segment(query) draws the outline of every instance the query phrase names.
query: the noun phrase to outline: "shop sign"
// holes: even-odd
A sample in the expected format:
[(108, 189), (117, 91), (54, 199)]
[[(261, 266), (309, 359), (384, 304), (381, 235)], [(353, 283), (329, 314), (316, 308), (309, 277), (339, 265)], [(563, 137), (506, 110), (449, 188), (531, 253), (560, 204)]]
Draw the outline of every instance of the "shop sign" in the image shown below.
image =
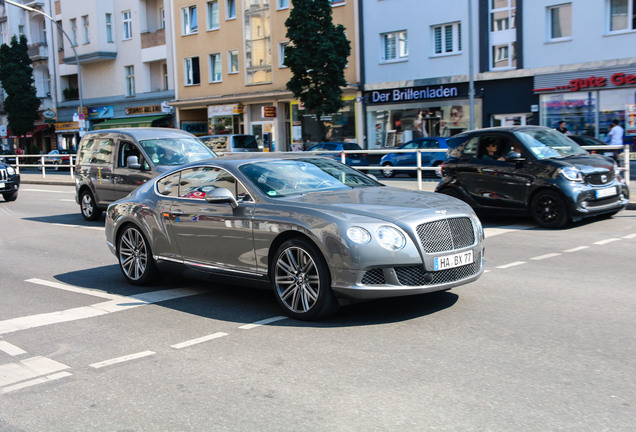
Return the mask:
[(368, 104), (391, 103), (402, 103), (422, 101), (435, 99), (455, 98), (459, 96), (459, 91), (457, 86), (449, 86), (441, 85), (439, 86), (415, 87), (380, 90), (365, 92), (365, 99)]
[(625, 115), (626, 131), (625, 131), (627, 135), (636, 135), (636, 104), (627, 104), (626, 106)]
[(593, 75), (581, 78), (574, 78), (570, 80), (564, 85), (557, 85), (553, 87), (535, 88), (534, 92), (567, 91), (575, 92), (588, 89), (594, 89), (610, 87), (613, 88), (627, 86), (632, 86), (636, 85), (636, 75), (618, 72), (608, 76), (597, 76)]
[(88, 107), (88, 118), (93, 119), (97, 119), (110, 118), (114, 117), (114, 106), (106, 106)]
[(181, 121), (181, 129), (192, 134), (197, 135), (205, 135), (208, 131), (208, 126), (207, 122), (187, 121)]
[(131, 107), (125, 108), (126, 115), (148, 114), (155, 113), (161, 113), (162, 109), (161, 105), (148, 105), (150, 106), (145, 106)]
[(42, 116), (46, 119), (51, 120), (49, 119), (54, 119), (56, 116), (56, 112), (50, 109), (46, 109), (48, 110), (43, 111)]
[(234, 114), (235, 105), (212, 105), (208, 107), (208, 118), (220, 116), (230, 116)]
[(243, 114), (244, 112), (244, 106), (240, 104), (234, 106), (232, 112), (234, 114)]
[(274, 106), (262, 106), (261, 109), (262, 117), (267, 118), (271, 118), (276, 117), (276, 107)]
[(69, 131), (75, 131), (79, 130), (79, 123), (77, 122), (59, 122), (54, 124), (56, 132)]

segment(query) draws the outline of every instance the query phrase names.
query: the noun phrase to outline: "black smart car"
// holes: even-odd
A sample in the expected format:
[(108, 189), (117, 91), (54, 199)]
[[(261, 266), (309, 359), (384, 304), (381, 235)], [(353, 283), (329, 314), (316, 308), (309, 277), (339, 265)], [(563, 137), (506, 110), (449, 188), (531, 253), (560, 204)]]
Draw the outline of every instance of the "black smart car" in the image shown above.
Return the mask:
[(602, 155), (589, 153), (564, 135), (552, 129), (539, 126), (517, 126), (513, 127), (489, 128), (462, 133), (452, 138), (449, 143), (450, 150), (442, 171), (443, 178), (435, 191), (462, 199), (477, 210), (494, 210), (498, 212), (529, 214), (539, 226), (549, 228), (560, 228), (570, 221), (576, 221), (585, 217), (606, 214), (614, 214), (626, 207), (629, 202), (629, 190), (615, 162), (611, 159)]
[(6, 201), (14, 201), (17, 199), (20, 182), (20, 176), (12, 166), (0, 161), (0, 193)]

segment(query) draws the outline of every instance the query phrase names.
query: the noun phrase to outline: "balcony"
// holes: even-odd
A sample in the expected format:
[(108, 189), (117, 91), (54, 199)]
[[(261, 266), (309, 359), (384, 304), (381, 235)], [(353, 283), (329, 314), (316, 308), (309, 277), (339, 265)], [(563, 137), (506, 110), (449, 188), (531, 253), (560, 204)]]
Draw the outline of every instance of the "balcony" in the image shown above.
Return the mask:
[(165, 29), (160, 29), (154, 32), (149, 32), (141, 33), (141, 48), (144, 49), (164, 45), (166, 44)]
[(48, 49), (48, 45), (44, 42), (39, 42), (32, 44), (28, 45), (28, 54), (29, 58), (33, 61), (42, 60), (47, 60), (49, 56)]

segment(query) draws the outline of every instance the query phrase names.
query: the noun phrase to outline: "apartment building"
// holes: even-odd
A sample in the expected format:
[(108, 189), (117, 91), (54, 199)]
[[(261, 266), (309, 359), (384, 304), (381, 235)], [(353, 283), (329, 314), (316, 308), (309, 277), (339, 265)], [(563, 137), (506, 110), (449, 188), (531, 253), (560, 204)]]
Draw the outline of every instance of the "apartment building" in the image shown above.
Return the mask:
[[(51, 77), (55, 76), (55, 63), (52, 59), (54, 54), (52, 39), (54, 25), (40, 13), (29, 11), (13, 5), (2, 3), (0, 7), (0, 44), (10, 44), (13, 36), (19, 37), (22, 35), (26, 36), (28, 45), (28, 54), (32, 62), (34, 83), (37, 97), (42, 101), (39, 109), (40, 119), (35, 122), (34, 130), (19, 138), (13, 134), (4, 111), (4, 92), (0, 86), (0, 147), (6, 150), (15, 151), (19, 145), (26, 151), (46, 151), (56, 147), (51, 120), (55, 113), (56, 103), (54, 86), (51, 82)], [(51, 0), (35, 0), (21, 2), (26, 6), (48, 15), (51, 10)]]
[(539, 124), (553, 127), (563, 118), (574, 133), (603, 137), (612, 118), (619, 119), (630, 135), (636, 135), (636, 58), (629, 48), (636, 43), (636, 0), (602, 0), (591, 2), (584, 0), (448, 0), (442, 4), (424, 4), (419, 0), (402, 0), (398, 9), (394, 1), (365, 1), (361, 16), (364, 50), (364, 91), (367, 143), (370, 148), (399, 144), (419, 135), (450, 136), (469, 128), (516, 124)]
[[(174, 98), (174, 86), (171, 30), (170, 0), (106, 0), (96, 1), (74, 0), (59, 0), (54, 2), (54, 18), (64, 30), (56, 32), (57, 64), (56, 78), (59, 103), (55, 127), (59, 142), (69, 147), (75, 147), (84, 130), (131, 126), (174, 126), (171, 110), (166, 103)], [(84, 112), (80, 113), (80, 105)]]
[[(280, 151), (300, 149), (324, 138), (315, 116), (305, 110), (285, 87), (291, 76), (288, 68), (283, 64), (285, 47), (288, 43), (285, 24), (291, 4), (290, 0), (173, 0), (175, 58), (176, 98), (171, 104), (176, 110), (177, 127), (200, 135), (224, 133), (245, 133), (257, 135), (264, 145)], [(357, 0), (332, 0), (332, 16), (335, 24), (342, 24), (346, 29), (352, 48), (350, 59), (345, 75), (348, 84), (343, 93), (344, 108), (340, 112), (321, 118), (332, 140), (362, 142), (362, 106), (359, 102), (359, 68), (357, 60)]]

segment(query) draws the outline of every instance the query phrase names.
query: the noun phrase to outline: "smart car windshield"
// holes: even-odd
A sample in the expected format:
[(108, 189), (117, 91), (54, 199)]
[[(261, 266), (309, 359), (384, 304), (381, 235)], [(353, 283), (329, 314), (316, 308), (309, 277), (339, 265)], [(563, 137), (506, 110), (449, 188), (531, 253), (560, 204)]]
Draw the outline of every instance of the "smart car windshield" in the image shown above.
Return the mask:
[(240, 167), (241, 172), (248, 178), (253, 185), (270, 197), (284, 197), (328, 190), (336, 190), (365, 187), (380, 186), (382, 185), (366, 175), (346, 166), (326, 158), (318, 157), (287, 160), (264, 160), (245, 164)]
[(587, 151), (561, 133), (551, 129), (544, 129), (533, 129), (523, 130), (515, 132), (516, 136), (525, 146), (529, 150), (539, 159), (567, 157), (566, 156), (587, 154)]
[(215, 153), (199, 141), (191, 138), (161, 138), (159, 139), (152, 139), (139, 141), (141, 145), (152, 161), (155, 165), (164, 166), (175, 166), (210, 158), (217, 157)]

